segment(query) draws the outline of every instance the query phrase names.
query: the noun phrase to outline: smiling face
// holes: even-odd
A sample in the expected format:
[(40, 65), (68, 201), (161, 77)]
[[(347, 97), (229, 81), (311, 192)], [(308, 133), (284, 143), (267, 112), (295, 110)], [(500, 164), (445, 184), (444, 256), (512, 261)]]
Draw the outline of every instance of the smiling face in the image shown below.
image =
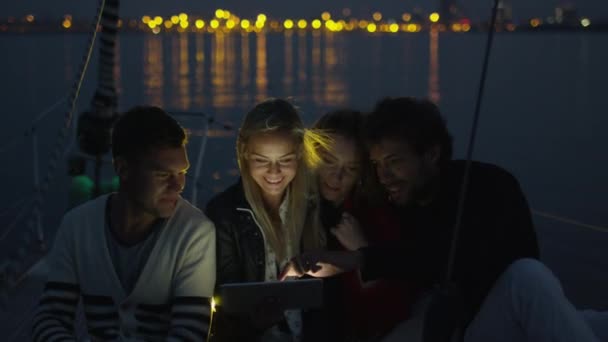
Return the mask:
[(421, 155), (415, 152), (413, 148), (407, 143), (394, 139), (384, 139), (377, 143), (370, 146), (370, 158), (376, 172), (379, 181), (386, 191), (392, 202), (400, 206), (404, 206), (416, 202), (427, 200), (427, 192), (431, 181), (438, 171), (437, 163), (439, 156), (438, 149), (432, 149)]
[(267, 201), (275, 203), (281, 200), (287, 187), (296, 175), (298, 164), (298, 160), (297, 147), (292, 136), (288, 133), (284, 132), (273, 132), (269, 133), (254, 134), (249, 140), (247, 150), (247, 162), (250, 175), (255, 182), (260, 188), (262, 192), (262, 197)]
[(322, 197), (337, 206), (341, 204), (351, 194), (360, 175), (361, 162), (359, 152), (356, 147), (355, 142), (340, 135), (334, 134), (329, 134), (332, 141), (329, 149), (321, 151), (321, 155), (323, 159), (323, 163), (319, 170), (319, 189)]
[(173, 214), (179, 197), (184, 188), (186, 172), (189, 167), (189, 163), (186, 152), (185, 147), (173, 148), (169, 147), (153, 148), (142, 155), (127, 161), (122, 158), (116, 159), (117, 171), (121, 179), (121, 186), (127, 194), (132, 207), (144, 214), (156, 218), (168, 218)]

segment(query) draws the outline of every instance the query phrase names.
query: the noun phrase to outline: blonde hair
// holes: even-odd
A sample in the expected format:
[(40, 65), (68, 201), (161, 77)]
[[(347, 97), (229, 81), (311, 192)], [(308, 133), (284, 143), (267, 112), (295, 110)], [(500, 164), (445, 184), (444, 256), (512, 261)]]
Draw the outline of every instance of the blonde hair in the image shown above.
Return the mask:
[[(245, 196), (254, 213), (267, 241), (281, 261), (294, 256), (300, 252), (300, 241), (305, 250), (320, 248), (324, 245), (324, 236), (322, 232), (319, 216), (318, 193), (314, 179), (313, 172), (322, 159), (317, 151), (319, 146), (328, 146), (327, 136), (305, 128), (294, 106), (284, 99), (269, 99), (256, 105), (246, 116), (239, 130), (236, 146), (237, 159), (242, 179)], [(295, 141), (298, 158), (296, 175), (288, 186), (288, 202), (287, 215), (289, 219), (284, 225), (285, 229), (274, 225), (264, 205), (261, 189), (251, 176), (248, 161), (248, 144), (252, 136), (272, 132), (287, 132)]]

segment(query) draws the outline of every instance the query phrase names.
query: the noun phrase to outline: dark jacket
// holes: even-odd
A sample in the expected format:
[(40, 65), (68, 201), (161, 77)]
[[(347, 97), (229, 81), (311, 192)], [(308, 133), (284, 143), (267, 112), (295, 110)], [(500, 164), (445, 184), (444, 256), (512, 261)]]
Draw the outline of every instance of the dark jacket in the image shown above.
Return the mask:
[[(332, 333), (331, 341), (358, 340), (372, 340), (384, 335), (396, 325), (406, 319), (412, 304), (418, 293), (417, 289), (414, 283), (410, 281), (386, 280), (377, 280), (371, 283), (363, 284), (357, 272), (350, 272), (324, 279), (324, 294), (326, 315), (330, 323), (327, 329)], [(332, 250), (346, 250), (329, 230), (334, 227), (340, 222), (344, 212), (348, 212), (356, 218), (359, 223), (368, 242), (374, 244), (398, 240), (405, 232), (400, 231), (398, 216), (387, 206), (373, 206), (368, 203), (363, 202), (355, 206), (352, 196), (345, 200), (341, 207), (336, 207), (326, 200), (321, 200), (321, 220), (326, 231), (327, 239), (327, 249)]]
[[(206, 214), (214, 222), (216, 229), (216, 286), (228, 283), (261, 282), (265, 281), (265, 249), (263, 236), (255, 220), (253, 212), (245, 197), (242, 182), (239, 181), (220, 194), (211, 199), (206, 208)], [(212, 339), (216, 341), (256, 341), (264, 332), (253, 327), (249, 316), (226, 315), (221, 313), (221, 306), (213, 320)], [(307, 325), (311, 315), (304, 313), (304, 334), (307, 335)], [(284, 323), (280, 323), (281, 329), (288, 331), (288, 326)], [(317, 341), (320, 339), (311, 339), (304, 336), (305, 340)]]
[[(473, 162), (459, 237), (455, 263), (455, 280), (464, 301), (464, 314), (469, 320), (477, 313), (484, 299), (497, 279), (511, 263), (520, 258), (539, 258), (539, 249), (529, 207), (517, 180), (508, 172), (494, 165)], [(438, 195), (426, 206), (413, 205), (406, 208), (399, 208), (402, 229), (408, 230), (411, 238), (394, 243), (372, 246), (362, 249), (364, 264), (362, 268), (363, 277), (369, 279), (387, 277), (423, 281), (427, 286), (441, 282), (445, 276), (465, 165), (465, 161), (452, 161), (441, 170), (439, 178), (440, 186)]]
[[(260, 282), (264, 281), (265, 275), (265, 252), (263, 236), (254, 219), (253, 212), (245, 197), (241, 181), (239, 181), (211, 199), (207, 205), (205, 212), (214, 223), (216, 228), (216, 287), (227, 283)], [(211, 341), (255, 341), (263, 332), (254, 327), (249, 316), (245, 315), (228, 315), (222, 312), (220, 306), (213, 319)]]
[(245, 197), (242, 183), (238, 182), (210, 200), (206, 208), (205, 213), (214, 223), (216, 227), (217, 278), (215, 282), (219, 285), (227, 283), (244, 282), (264, 282), (265, 270), (265, 252), (263, 236), (255, 221), (253, 213)]

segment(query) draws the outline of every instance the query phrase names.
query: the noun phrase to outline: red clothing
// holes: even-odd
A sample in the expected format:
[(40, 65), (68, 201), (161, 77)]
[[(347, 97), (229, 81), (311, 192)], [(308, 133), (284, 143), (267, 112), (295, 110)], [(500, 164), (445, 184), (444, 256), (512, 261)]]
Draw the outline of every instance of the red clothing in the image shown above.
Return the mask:
[[(354, 333), (358, 336), (366, 338), (385, 335), (398, 323), (408, 318), (410, 309), (419, 291), (419, 287), (411, 282), (388, 280), (379, 280), (362, 284), (358, 271), (344, 275), (344, 287), (345, 301)], [(392, 211), (385, 207), (371, 208), (360, 208), (352, 211), (352, 205), (349, 200), (345, 205), (345, 210), (352, 213), (357, 219), (369, 243), (374, 244), (383, 242), (400, 240), (402, 234), (397, 217)]]

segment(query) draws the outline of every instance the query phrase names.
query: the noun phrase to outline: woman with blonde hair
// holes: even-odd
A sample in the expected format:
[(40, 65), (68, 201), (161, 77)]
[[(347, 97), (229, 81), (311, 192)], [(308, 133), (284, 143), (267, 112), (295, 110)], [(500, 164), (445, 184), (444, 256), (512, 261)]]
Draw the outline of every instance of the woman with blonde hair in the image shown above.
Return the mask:
[[(383, 198), (374, 179), (373, 172), (363, 137), (364, 115), (356, 110), (342, 109), (327, 113), (317, 120), (313, 127), (324, 132), (330, 139), (329, 147), (319, 148), (323, 162), (316, 172), (320, 198), (320, 214), (322, 225), (327, 237), (327, 249), (331, 251), (354, 250), (376, 243), (398, 240), (408, 232), (399, 228), (398, 218)], [(408, 317), (408, 311), (418, 292), (418, 285), (413, 281), (378, 280), (373, 282), (364, 283), (357, 272), (352, 272), (324, 279), (324, 315), (332, 318), (324, 320), (326, 324), (325, 330), (330, 332), (332, 341), (345, 340), (368, 341), (378, 339)]]
[[(316, 186), (312, 171), (320, 160), (316, 146), (327, 145), (325, 138), (313, 130), (305, 129), (296, 109), (287, 101), (280, 99), (269, 99), (255, 106), (245, 117), (237, 138), (236, 150), (241, 179), (209, 202), (206, 213), (216, 225), (217, 235), (217, 285), (228, 283), (259, 282), (276, 280), (281, 269), (293, 257), (304, 251), (322, 248), (324, 241), (319, 219)], [(302, 334), (302, 316), (298, 311), (279, 312), (262, 308), (248, 317), (222, 317), (221, 322), (216, 321), (216, 337), (221, 340), (238, 340), (245, 338), (264, 341), (299, 340)]]

